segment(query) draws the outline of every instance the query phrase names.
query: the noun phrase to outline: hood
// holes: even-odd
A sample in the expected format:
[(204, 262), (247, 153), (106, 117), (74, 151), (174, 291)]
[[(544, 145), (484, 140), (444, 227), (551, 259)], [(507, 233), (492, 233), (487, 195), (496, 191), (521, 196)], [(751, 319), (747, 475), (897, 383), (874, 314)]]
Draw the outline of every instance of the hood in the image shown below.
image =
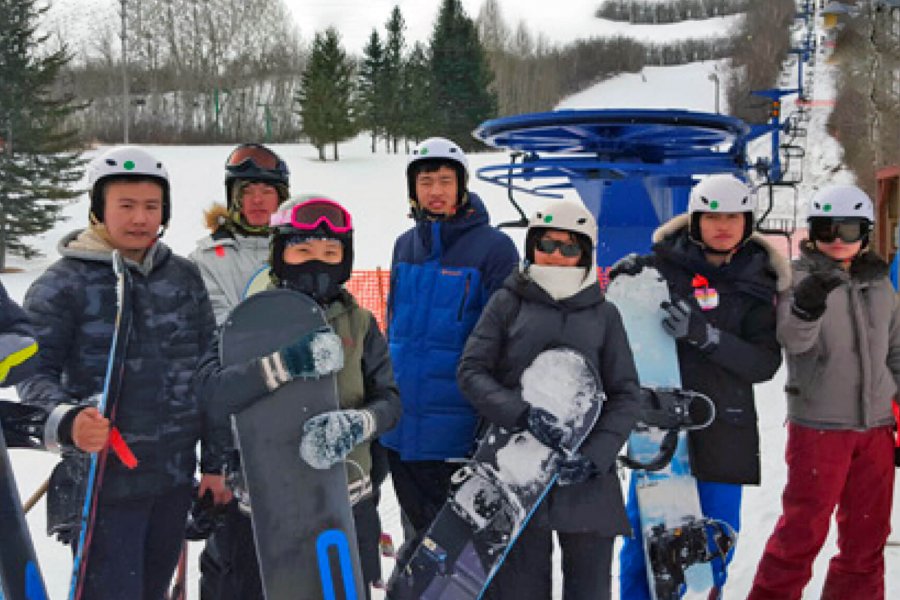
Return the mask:
[(206, 209), (203, 214), (206, 227), (210, 232), (214, 234), (228, 222), (229, 218), (229, 213), (227, 208), (224, 204), (214, 203), (210, 208)]
[[(101, 225), (73, 231), (62, 238), (58, 244), (57, 249), (62, 257), (91, 262), (98, 262), (112, 265), (112, 254), (113, 248), (104, 235), (104, 231)], [(171, 250), (159, 240), (146, 252), (141, 264), (127, 258), (125, 260), (125, 264), (147, 277), (158, 266), (164, 263), (171, 254)]]
[[(472, 192), (468, 192), (469, 200), (463, 209), (447, 220), (436, 221), (423, 218), (416, 219), (416, 228), (418, 236), (426, 247), (430, 249), (429, 255), (439, 255), (441, 248), (451, 245), (469, 230), (490, 222), (487, 210), (483, 202), (478, 195)], [(440, 234), (440, 240), (434, 240), (432, 234), (437, 230)], [(434, 244), (439, 241), (439, 245)]]
[[(683, 213), (660, 225), (654, 232), (652, 238), (654, 251), (663, 255), (668, 255), (678, 262), (683, 261), (694, 270), (707, 275), (706, 271), (720, 269), (707, 262), (701, 248), (689, 238), (688, 231), (690, 217), (688, 213)], [(790, 262), (764, 237), (754, 232), (737, 252), (731, 262), (742, 263), (745, 256), (763, 254), (763, 262), (774, 277), (776, 291), (781, 292), (790, 288), (792, 279)], [(727, 270), (727, 264), (723, 268)]]

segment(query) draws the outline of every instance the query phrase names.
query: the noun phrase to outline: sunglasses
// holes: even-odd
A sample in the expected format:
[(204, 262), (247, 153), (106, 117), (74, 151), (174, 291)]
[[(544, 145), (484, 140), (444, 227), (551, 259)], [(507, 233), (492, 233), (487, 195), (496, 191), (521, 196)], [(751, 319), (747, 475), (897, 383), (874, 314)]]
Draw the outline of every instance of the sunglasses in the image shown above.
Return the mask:
[(869, 233), (870, 226), (867, 220), (859, 219), (840, 220), (832, 218), (816, 218), (810, 220), (809, 232), (810, 236), (813, 240), (828, 243), (834, 242), (838, 238), (845, 243), (853, 243), (859, 241)]
[(569, 258), (578, 257), (582, 251), (580, 246), (576, 243), (559, 241), (547, 238), (538, 239), (535, 248), (539, 251), (546, 254), (551, 254), (558, 249), (562, 256)]
[(242, 170), (254, 165), (259, 169), (270, 170), (276, 170), (281, 162), (279, 157), (265, 147), (255, 144), (245, 144), (234, 149), (228, 157), (226, 161), (226, 167), (238, 170)]
[(332, 232), (340, 234), (352, 231), (352, 222), (350, 214), (341, 206), (330, 200), (322, 198), (313, 198), (288, 209), (274, 213), (270, 218), (270, 226), (274, 227), (285, 225), (290, 225), (294, 228), (301, 231), (313, 231), (323, 224)]

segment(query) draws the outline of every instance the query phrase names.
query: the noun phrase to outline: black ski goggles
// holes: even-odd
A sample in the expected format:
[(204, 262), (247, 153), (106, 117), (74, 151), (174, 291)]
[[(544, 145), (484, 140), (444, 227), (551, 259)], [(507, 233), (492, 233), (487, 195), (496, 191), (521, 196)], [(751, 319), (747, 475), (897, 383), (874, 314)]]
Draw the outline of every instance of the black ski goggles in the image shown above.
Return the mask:
[(871, 227), (870, 222), (866, 219), (854, 217), (846, 218), (817, 217), (810, 219), (809, 232), (811, 240), (831, 243), (839, 239), (845, 243), (852, 243), (860, 241), (868, 235)]
[(228, 157), (226, 161), (226, 167), (238, 171), (245, 169), (253, 165), (259, 169), (268, 170), (275, 170), (279, 168), (280, 158), (267, 148), (257, 144), (245, 144), (234, 149)]
[(546, 254), (551, 254), (558, 249), (562, 256), (569, 258), (579, 257), (582, 251), (581, 248), (577, 243), (560, 241), (547, 238), (543, 238), (538, 240), (535, 246), (536, 250)]

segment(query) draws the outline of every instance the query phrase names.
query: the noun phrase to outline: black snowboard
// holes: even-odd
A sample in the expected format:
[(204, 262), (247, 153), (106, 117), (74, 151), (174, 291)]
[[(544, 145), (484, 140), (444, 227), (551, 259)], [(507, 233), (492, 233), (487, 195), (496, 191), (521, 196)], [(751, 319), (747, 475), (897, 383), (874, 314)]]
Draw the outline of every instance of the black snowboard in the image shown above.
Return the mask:
[[(339, 408), (335, 375), (316, 379), (296, 379), (233, 416), (232, 426), (250, 501), (254, 534), (266, 600), (320, 600), (365, 598), (353, 519), (348, 494), (348, 482), (343, 462), (325, 470), (314, 470), (299, 457), (303, 423), (310, 417)], [(254, 294), (236, 307), (222, 327), (219, 340), (222, 366), (238, 364), (267, 355), (308, 333), (327, 325), (324, 313), (312, 299), (296, 291), (272, 290)]]
[[(438, 514), (419, 547), (413, 553), (405, 569), (393, 576), (388, 586), (388, 598), (395, 600), (473, 600), (482, 596), (517, 538), (557, 479), (557, 464), (563, 454), (545, 446), (526, 431), (514, 432), (492, 425), (482, 438), (471, 462), (453, 476), (454, 489), (448, 501)], [(571, 435), (563, 444), (567, 452), (575, 452), (592, 429), (600, 413), (605, 398), (595, 371), (580, 353), (565, 347), (541, 352), (521, 377), (523, 399), (554, 414)]]
[(8, 454), (2, 428), (0, 428), (0, 530), (2, 537), (0, 544), (0, 597), (9, 600), (44, 600), (48, 597), (46, 591), (36, 558), (31, 536), (26, 522)]

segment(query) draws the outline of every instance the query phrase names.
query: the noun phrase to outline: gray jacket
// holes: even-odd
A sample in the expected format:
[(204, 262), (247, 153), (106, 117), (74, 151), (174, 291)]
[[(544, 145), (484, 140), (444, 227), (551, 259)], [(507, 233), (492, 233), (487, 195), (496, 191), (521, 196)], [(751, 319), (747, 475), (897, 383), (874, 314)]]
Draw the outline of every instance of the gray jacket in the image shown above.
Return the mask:
[(234, 307), (242, 300), (249, 281), (259, 270), (268, 264), (269, 256), (269, 238), (262, 236), (247, 236), (237, 233), (233, 235), (223, 228), (198, 241), (197, 247), (188, 257), (198, 266), (212, 305), (217, 325), (221, 325)]
[(848, 272), (808, 245), (804, 245), (801, 257), (793, 263), (795, 286), (813, 271), (834, 271), (840, 274), (845, 281), (829, 294), (825, 314), (817, 321), (805, 321), (792, 314), (793, 290), (786, 291), (779, 297), (777, 335), (786, 352), (788, 365), (788, 381), (786, 387), (789, 419), (801, 425), (825, 429), (851, 429), (862, 430), (893, 424), (891, 401), (900, 386), (900, 306), (896, 293), (887, 277), (888, 267), (876, 254), (866, 253), (855, 259)]

